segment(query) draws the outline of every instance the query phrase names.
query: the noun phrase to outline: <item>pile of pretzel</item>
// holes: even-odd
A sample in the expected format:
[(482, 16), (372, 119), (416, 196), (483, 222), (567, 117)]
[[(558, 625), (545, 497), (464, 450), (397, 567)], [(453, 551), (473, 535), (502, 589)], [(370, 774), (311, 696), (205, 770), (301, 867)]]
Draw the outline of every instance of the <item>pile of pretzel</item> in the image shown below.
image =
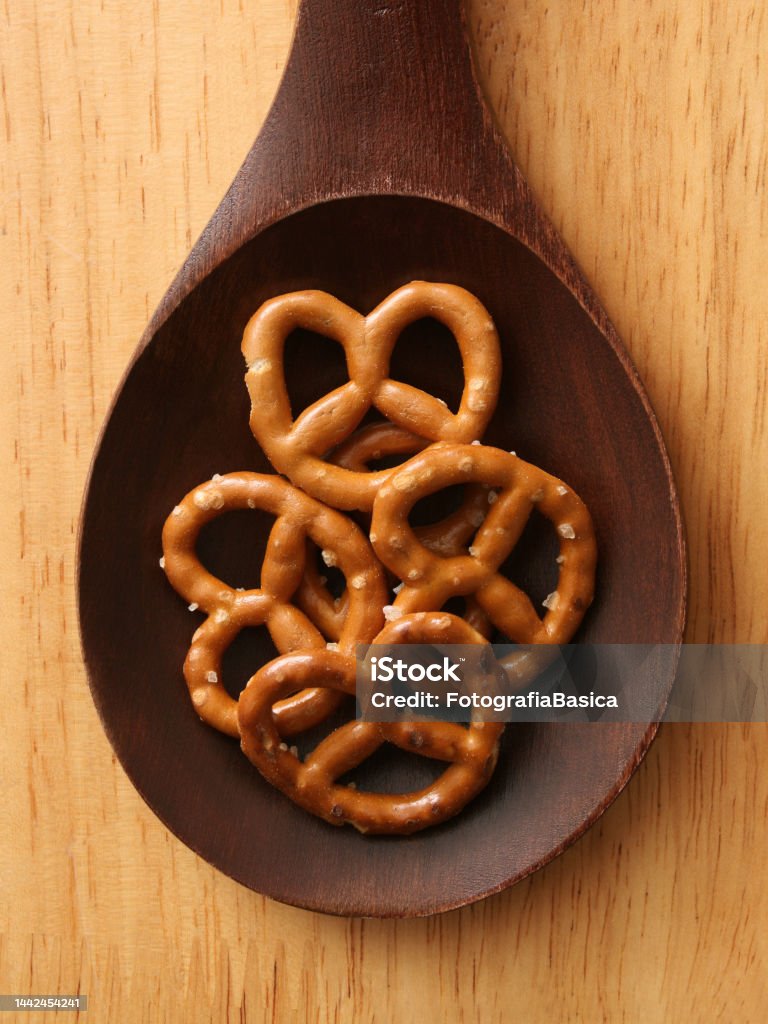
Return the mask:
[[(244, 753), (266, 779), (302, 807), (335, 825), (350, 824), (362, 832), (407, 834), (451, 818), (486, 785), (495, 767), (503, 724), (474, 720), (468, 727), (448, 722), (375, 723), (352, 718), (333, 730), (302, 758), (288, 740), (322, 723), (355, 688), (355, 647), (372, 643), (488, 644), (495, 631), (518, 644), (566, 644), (592, 601), (596, 550), (589, 512), (566, 484), (510, 453), (479, 443), (496, 406), (501, 372), (499, 338), (486, 308), (465, 289), (445, 284), (414, 282), (393, 292), (366, 318), (326, 292), (302, 291), (268, 300), (248, 322), (243, 340), (252, 433), (280, 476), (242, 472), (215, 476), (194, 489), (173, 509), (163, 528), (163, 567), (172, 586), (190, 605), (208, 616), (193, 636), (183, 669), (192, 702), (202, 721), (240, 740)], [(390, 357), (404, 327), (423, 318), (435, 318), (453, 333), (462, 357), (465, 385), (456, 414), (437, 398), (389, 376)], [(258, 589), (234, 589), (207, 571), (196, 555), (196, 541), (204, 524), (235, 509), (259, 509), (274, 516)], [(299, 327), (333, 339), (344, 348), (349, 380), (292, 418), (283, 360), (286, 338)], [(550, 521), (559, 538), (558, 582), (540, 617), (527, 596), (499, 572), (535, 508)], [(435, 782), (413, 793), (365, 792), (344, 779), (385, 742), (447, 765)], [(280, 655), (256, 671), (236, 701), (226, 691), (222, 677), (222, 655), (243, 628), (265, 625)], [(408, 515), (419, 500), (456, 484), (463, 485), (462, 506), (438, 524), (413, 528)], [(335, 598), (319, 568), (316, 550), (344, 576), (345, 590)], [(371, 471), (369, 465), (395, 455), (405, 460), (391, 469)], [(456, 597), (465, 599), (464, 619), (443, 609)], [(384, 421), (359, 428), (372, 407)], [(355, 510), (369, 523), (368, 534), (346, 513)]]

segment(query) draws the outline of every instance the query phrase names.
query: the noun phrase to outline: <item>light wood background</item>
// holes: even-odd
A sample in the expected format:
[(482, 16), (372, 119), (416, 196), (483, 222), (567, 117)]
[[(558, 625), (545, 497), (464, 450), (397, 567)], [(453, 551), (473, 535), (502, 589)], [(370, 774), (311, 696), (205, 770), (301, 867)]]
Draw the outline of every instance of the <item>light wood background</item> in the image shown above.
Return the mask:
[[(88, 1023), (147, 1021), (459, 1021), (764, 1022), (768, 1011), (768, 779), (766, 726), (666, 726), (631, 785), (588, 836), (549, 867), (505, 894), (445, 917), (409, 922), (347, 921), (315, 915), (264, 900), (214, 871), (170, 835), (141, 801), (116, 763), (91, 703), (79, 651), (74, 592), (74, 540), (84, 476), (106, 407), (145, 323), (230, 181), (266, 113), (288, 51), (296, 0), (7, 0), (2, 4), (0, 302), (2, 657), (2, 741), (0, 745), (0, 992), (88, 992)], [(651, 393), (680, 483), (691, 551), (690, 640), (768, 642), (768, 287), (768, 147), (768, 4), (709, 0), (469, 0), (482, 77), (518, 161), (617, 324)]]

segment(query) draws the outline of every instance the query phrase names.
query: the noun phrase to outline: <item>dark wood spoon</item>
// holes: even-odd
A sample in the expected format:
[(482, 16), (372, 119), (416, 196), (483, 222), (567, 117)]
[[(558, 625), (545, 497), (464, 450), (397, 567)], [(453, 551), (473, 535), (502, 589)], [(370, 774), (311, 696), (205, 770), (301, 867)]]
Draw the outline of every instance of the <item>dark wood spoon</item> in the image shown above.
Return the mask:
[[(624, 786), (655, 736), (655, 724), (515, 726), (508, 729), (499, 769), (489, 788), (455, 820), (406, 839), (365, 837), (309, 817), (264, 783), (233, 741), (200, 724), (191, 706), (180, 672), (195, 623), (158, 568), (162, 521), (181, 495), (214, 472), (269, 468), (250, 434), (239, 339), (247, 320), (265, 298), (299, 288), (323, 288), (365, 313), (397, 286), (413, 279), (455, 282), (477, 294), (498, 324), (503, 346), (502, 400), (485, 438), (570, 481), (594, 513), (600, 554), (597, 596), (579, 638), (595, 642), (679, 642), (683, 632), (686, 579), (684, 545), (677, 496), (662, 438), (642, 386), (612, 326), (505, 149), (475, 81), (460, 0), (303, 0), (288, 66), (267, 121), (230, 189), (159, 307), (138, 348), (109, 414), (93, 463), (81, 522), (79, 584), (82, 641), (94, 699), (114, 749), (140, 794), (174, 833), (209, 862), (253, 889), (287, 903), (332, 913), (383, 916), (423, 915), (454, 908), (507, 887), (553, 858), (590, 826)], [(451, 401), (460, 387), (458, 358), (443, 330), (426, 320), (409, 328), (396, 348), (392, 373)], [(235, 585), (254, 584), (265, 540), (265, 517), (236, 514), (200, 539), (204, 559)], [(289, 385), (297, 410), (343, 380), (344, 370), (334, 344), (300, 332), (289, 343)], [(235, 645), (224, 670), (240, 686), (271, 651), (262, 635)], [(535, 594), (548, 584), (535, 529), (512, 570)], [(392, 762), (378, 767), (386, 780), (414, 785), (420, 769)], [(637, 680), (666, 699), (674, 672), (668, 667)]]

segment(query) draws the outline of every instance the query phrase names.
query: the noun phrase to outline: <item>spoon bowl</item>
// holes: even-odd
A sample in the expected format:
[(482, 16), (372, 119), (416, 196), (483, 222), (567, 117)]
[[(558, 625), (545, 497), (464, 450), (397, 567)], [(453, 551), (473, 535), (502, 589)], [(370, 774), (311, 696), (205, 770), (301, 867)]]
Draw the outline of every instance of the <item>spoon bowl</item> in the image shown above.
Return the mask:
[[(249, 406), (239, 345), (245, 323), (266, 298), (303, 288), (322, 288), (365, 314), (394, 289), (414, 278), (459, 284), (477, 295), (494, 317), (503, 347), (501, 399), (483, 441), (515, 452), (571, 484), (593, 512), (599, 552), (597, 596), (578, 638), (593, 642), (676, 643), (682, 638), (686, 568), (678, 504), (664, 445), (642, 386), (608, 320), (511, 162), (479, 100), (457, 0), (376, 3), (342, 0), (331, 18), (320, 3), (303, 3), (289, 65), (270, 116), (237, 179), (156, 314), (116, 397), (94, 458), (81, 521), (79, 590), (82, 639), (94, 699), (119, 760), (156, 814), (191, 848), (246, 886), (285, 902), (330, 913), (404, 917), (451, 909), (504, 888), (541, 866), (584, 832), (621, 790), (654, 738), (655, 724), (510, 726), (495, 777), (485, 792), (454, 821), (408, 838), (365, 837), (309, 817), (264, 783), (233, 741), (201, 724), (188, 699), (180, 668), (200, 615), (187, 611), (158, 568), (162, 522), (180, 497), (211, 474), (240, 470), (272, 471), (248, 429)], [(431, 320), (411, 326), (396, 347), (392, 373), (452, 402), (461, 388), (454, 342)], [(201, 537), (202, 558), (233, 585), (256, 585), (267, 525), (235, 513), (230, 526)], [(343, 364), (331, 343), (301, 334), (289, 340), (288, 381), (295, 412), (343, 381)], [(262, 630), (240, 645), (224, 668), (234, 692), (274, 650)], [(545, 564), (533, 549), (521, 579), (533, 594), (548, 591)], [(428, 89), (401, 79), (403, 61), (432, 71)], [(673, 679), (649, 671), (642, 684), (665, 698)], [(381, 767), (382, 782), (408, 779), (409, 768), (393, 763)], [(340, 82), (335, 48), (343, 38), (349, 79)]]

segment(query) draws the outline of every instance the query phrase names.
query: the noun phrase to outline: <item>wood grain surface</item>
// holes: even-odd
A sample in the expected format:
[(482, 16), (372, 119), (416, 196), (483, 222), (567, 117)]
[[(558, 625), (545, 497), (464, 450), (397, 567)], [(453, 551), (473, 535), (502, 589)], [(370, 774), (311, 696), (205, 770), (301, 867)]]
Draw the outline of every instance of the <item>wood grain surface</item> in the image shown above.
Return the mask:
[[(85, 472), (107, 405), (146, 321), (237, 170), (266, 112), (287, 54), (296, 4), (282, 0), (127, 4), (112, 0), (24, 0), (2, 8), (2, 167), (0, 409), (4, 487), (0, 540), (6, 643), (0, 674), (6, 699), (0, 755), (0, 992), (88, 992), (87, 1021), (688, 1021), (762, 1022), (768, 1004), (765, 847), (768, 836), (768, 782), (761, 763), (768, 736), (766, 726), (666, 726), (629, 788), (585, 838), (549, 867), (501, 896), (442, 917), (404, 922), (335, 919), (291, 909), (256, 896), (209, 867), (168, 833), (141, 801), (116, 763), (94, 710), (82, 667), (75, 610), (74, 541)], [(768, 346), (766, 158), (768, 12), (765, 5), (663, 0), (547, 4), (538, 0), (469, 0), (480, 75), (521, 168), (600, 296), (644, 378), (670, 448), (689, 531), (691, 583), (690, 641), (768, 642), (768, 584), (761, 557), (768, 544)]]

